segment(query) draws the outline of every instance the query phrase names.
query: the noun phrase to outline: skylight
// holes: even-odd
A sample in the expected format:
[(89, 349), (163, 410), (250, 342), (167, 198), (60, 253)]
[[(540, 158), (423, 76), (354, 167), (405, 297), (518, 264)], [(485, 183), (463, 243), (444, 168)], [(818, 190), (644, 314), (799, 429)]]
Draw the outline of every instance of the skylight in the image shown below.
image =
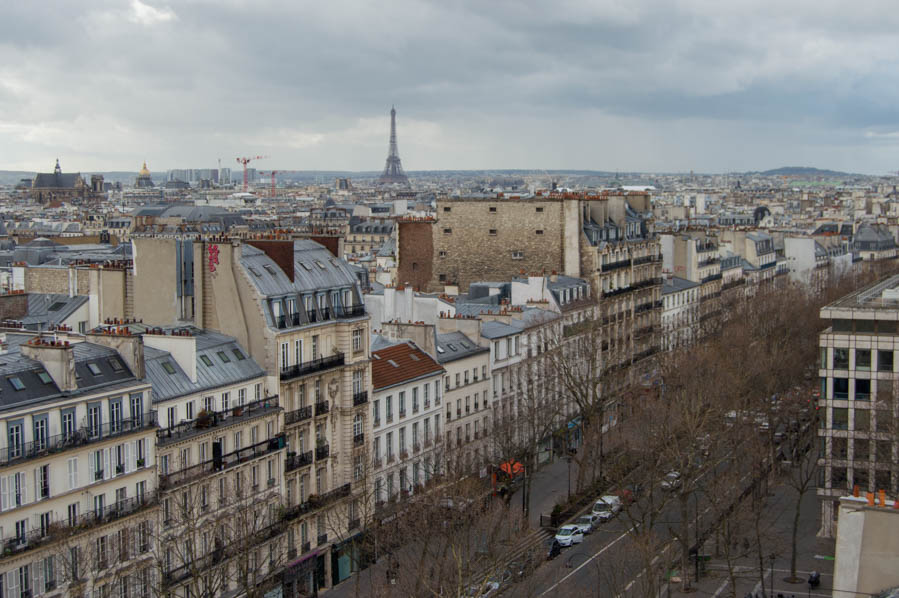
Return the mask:
[(47, 384), (48, 384), (52, 383), (52, 379), (49, 374), (45, 371), (41, 371), (37, 374), (42, 383)]
[(263, 267), (268, 273), (274, 276), (276, 275), (276, 273), (274, 269), (268, 264), (264, 264)]
[(471, 347), (464, 341), (460, 341), (460, 345), (461, 344), (463, 348), (468, 349)]
[(437, 348), (438, 353), (445, 353), (445, 351), (442, 347), (438, 345)]
[(233, 348), (232, 352), (238, 361), (241, 361), (246, 359), (245, 355), (237, 348)]
[(212, 361), (207, 355), (201, 353), (200, 357), (201, 361), (208, 367), (212, 367), (214, 365)]
[(316, 259), (315, 263), (320, 269), (325, 270), (326, 268), (324, 264), (317, 260)]
[(13, 376), (8, 378), (9, 383), (14, 389), (18, 391), (23, 390), (25, 387), (21, 380), (17, 376)]
[(125, 369), (117, 357), (111, 357), (108, 361), (112, 370), (116, 372), (120, 372)]
[(91, 373), (92, 374), (96, 376), (100, 375), (102, 372), (96, 363), (90, 362), (85, 365)]
[(218, 351), (216, 354), (223, 363), (228, 363), (232, 360), (226, 355), (224, 351)]
[(392, 359), (388, 359), (388, 363), (390, 363), (393, 367), (397, 368), (399, 367), (397, 363), (393, 360)]
[(66, 303), (64, 302), (54, 302), (48, 309), (48, 311), (57, 311), (64, 307)]
[(420, 361), (420, 359), (417, 355), (413, 354), (410, 354), (410, 358), (415, 361)]
[(261, 275), (257, 270), (252, 267), (248, 267), (248, 269), (253, 275), (257, 277), (261, 277)]
[(300, 264), (305, 270), (310, 271), (313, 269), (305, 262), (300, 262)]
[(161, 367), (170, 375), (172, 375), (176, 373), (176, 371), (172, 364), (168, 361), (165, 361), (161, 363)]
[(451, 351), (457, 351), (456, 347), (452, 343), (448, 343), (447, 346)]

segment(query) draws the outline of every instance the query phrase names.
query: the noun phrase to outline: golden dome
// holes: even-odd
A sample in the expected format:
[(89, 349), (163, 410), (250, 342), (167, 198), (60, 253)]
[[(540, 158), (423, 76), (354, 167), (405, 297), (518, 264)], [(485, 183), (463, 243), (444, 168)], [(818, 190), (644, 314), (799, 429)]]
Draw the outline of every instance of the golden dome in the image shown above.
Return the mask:
[(150, 172), (147, 167), (145, 160), (139, 174), (141, 176), (150, 176)]

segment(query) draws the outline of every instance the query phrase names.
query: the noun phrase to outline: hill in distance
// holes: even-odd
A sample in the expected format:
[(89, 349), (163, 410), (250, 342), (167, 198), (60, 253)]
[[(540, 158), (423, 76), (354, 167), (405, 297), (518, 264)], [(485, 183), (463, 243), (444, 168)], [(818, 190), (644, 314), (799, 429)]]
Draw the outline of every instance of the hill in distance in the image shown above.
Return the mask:
[(760, 174), (767, 176), (811, 176), (822, 177), (845, 176), (850, 176), (850, 173), (810, 167), (802, 167), (792, 166), (774, 169), (761, 172)]

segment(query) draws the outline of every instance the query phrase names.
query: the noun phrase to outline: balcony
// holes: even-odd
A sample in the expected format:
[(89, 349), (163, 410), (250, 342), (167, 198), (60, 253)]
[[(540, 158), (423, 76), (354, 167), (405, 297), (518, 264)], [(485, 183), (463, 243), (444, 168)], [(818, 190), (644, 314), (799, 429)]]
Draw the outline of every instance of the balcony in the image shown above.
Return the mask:
[(184, 440), (204, 433), (209, 429), (245, 421), (253, 418), (275, 413), (280, 409), (277, 395), (221, 411), (211, 412), (201, 411), (197, 419), (185, 421), (168, 428), (157, 430), (157, 437), (159, 445), (163, 445)]
[(313, 451), (307, 451), (302, 453), (287, 456), (285, 460), (285, 473), (307, 466), (312, 464), (313, 458)]
[(705, 277), (701, 279), (701, 284), (705, 284), (706, 283), (711, 282), (722, 279), (722, 274), (720, 273), (716, 273), (718, 274), (713, 274)]
[(652, 255), (648, 256), (633, 258), (632, 262), (635, 267), (640, 265), (661, 262), (662, 260), (661, 256)]
[[(314, 510), (328, 505), (351, 494), (351, 484), (348, 483), (335, 489), (320, 495), (310, 495), (307, 500), (291, 507), (287, 508), (283, 513), (282, 520), (291, 520), (301, 516)], [(309, 548), (305, 543), (303, 547), (303, 552), (308, 552)]]
[(368, 391), (361, 391), (363, 392), (354, 393), (353, 398), (353, 405), (354, 407), (362, 405), (368, 403)]
[(155, 428), (157, 423), (156, 411), (150, 411), (142, 416), (108, 423), (100, 426), (86, 426), (71, 432), (16, 445), (8, 448), (0, 449), (0, 467), (20, 461), (39, 458), (69, 449), (136, 432)]
[(168, 489), (191, 481), (212, 473), (222, 471), (241, 463), (282, 450), (285, 446), (285, 438), (283, 434), (270, 439), (229, 453), (218, 459), (214, 459), (168, 474), (159, 475), (159, 489)]
[(320, 460), (325, 459), (329, 457), (330, 453), (329, 445), (326, 444), (319, 446), (315, 449), (315, 456), (316, 460)]
[(364, 305), (356, 305), (354, 306), (340, 306), (333, 308), (325, 306), (321, 306), (317, 309), (311, 309), (289, 314), (284, 314), (276, 317), (274, 321), (275, 325), (278, 329), (285, 329), (338, 319), (349, 319), (365, 316), (365, 309)]
[(604, 272), (611, 271), (625, 267), (631, 266), (631, 259), (626, 259), (601, 265), (601, 271)]
[(312, 415), (312, 406), (306, 406), (289, 412), (285, 414), (285, 425), (289, 425), (311, 419)]
[(1, 544), (4, 555), (23, 552), (40, 546), (57, 539), (71, 536), (74, 530), (81, 531), (93, 527), (109, 523), (133, 514), (158, 503), (158, 499), (156, 493), (147, 493), (143, 495), (116, 502), (102, 509), (89, 511), (81, 514), (71, 521), (64, 520), (52, 523), (48, 527), (41, 529), (33, 529), (22, 535), (18, 535), (8, 538)]
[(345, 357), (344, 353), (337, 353), (331, 356), (321, 357), (304, 363), (286, 367), (280, 370), (280, 378), (281, 382), (343, 366), (345, 363)]
[(364, 432), (354, 436), (353, 441), (353, 445), (357, 448), (363, 445), (365, 440), (364, 436)]
[(321, 402), (315, 403), (315, 417), (326, 415), (329, 411), (329, 405), (328, 401)]

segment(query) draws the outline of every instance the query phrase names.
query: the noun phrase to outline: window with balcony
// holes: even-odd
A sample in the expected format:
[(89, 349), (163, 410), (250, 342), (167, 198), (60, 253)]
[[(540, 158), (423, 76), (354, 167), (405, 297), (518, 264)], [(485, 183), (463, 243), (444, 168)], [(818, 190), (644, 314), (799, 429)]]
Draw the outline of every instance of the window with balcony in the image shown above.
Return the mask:
[(399, 417), (405, 417), (406, 413), (405, 396), (405, 391), (400, 391), (398, 395), (398, 401)]

